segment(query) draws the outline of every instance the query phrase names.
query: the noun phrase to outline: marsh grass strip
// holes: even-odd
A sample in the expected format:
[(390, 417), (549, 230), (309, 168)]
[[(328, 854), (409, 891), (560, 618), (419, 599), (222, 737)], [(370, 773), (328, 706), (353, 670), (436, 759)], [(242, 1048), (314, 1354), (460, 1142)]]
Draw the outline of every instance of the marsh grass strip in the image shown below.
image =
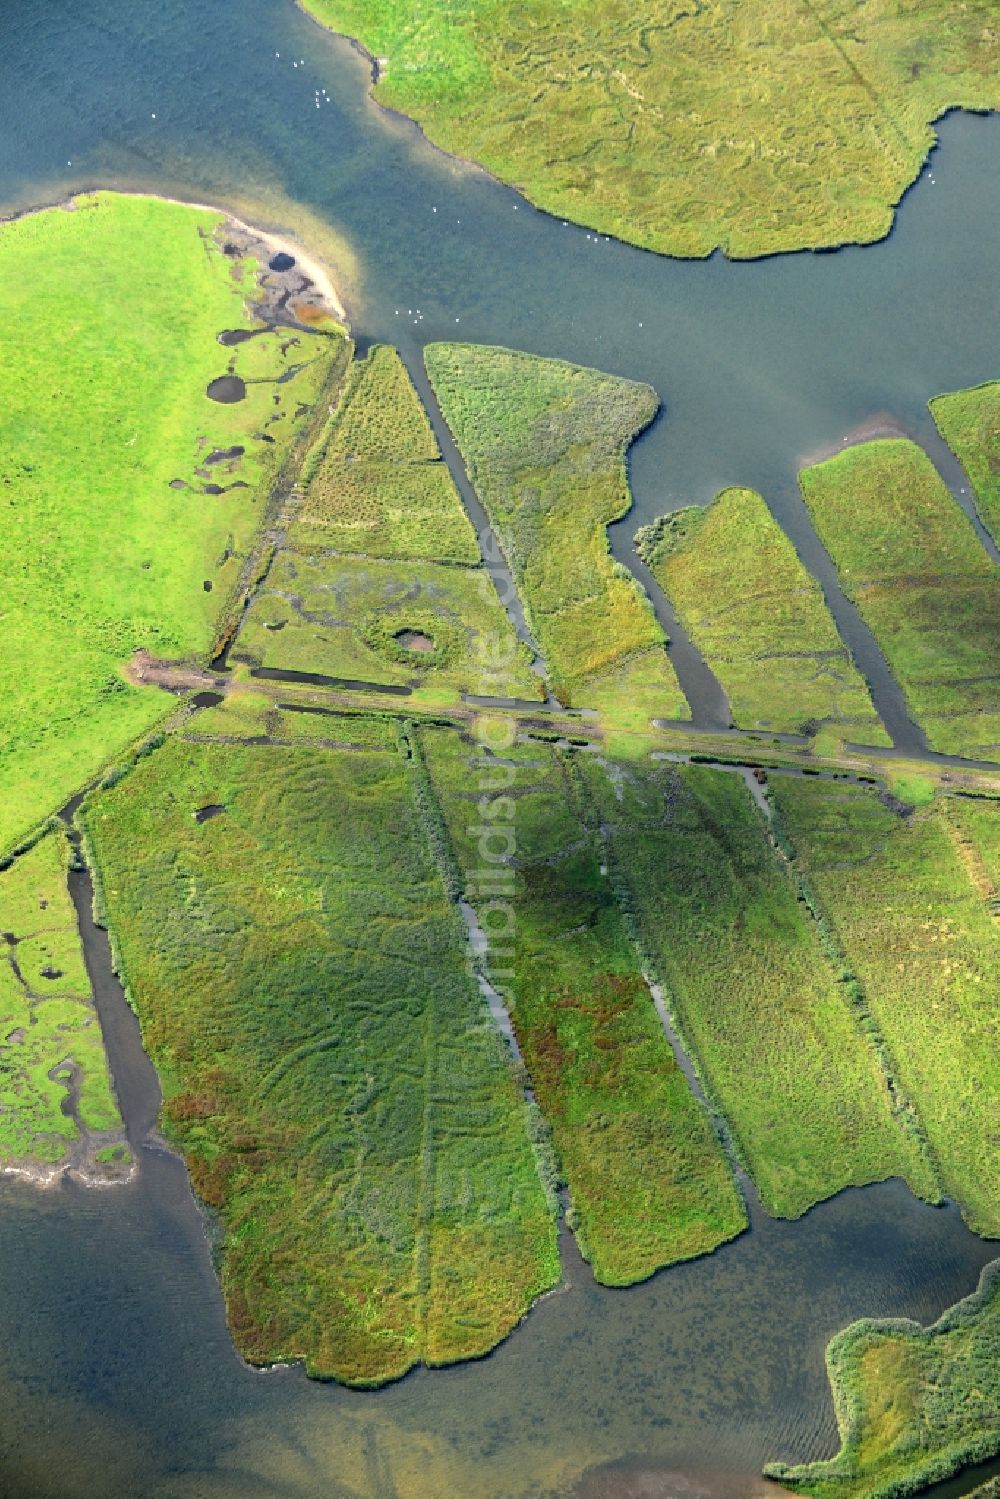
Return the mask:
[[(398, 748), (341, 752), (302, 745), (222, 746), (171, 740), (107, 791), (88, 799), (82, 814), (101, 877), (102, 908), (165, 1096), (163, 1127), (184, 1152), (196, 1190), (221, 1221), (221, 1280), (234, 1337), (245, 1356), (258, 1363), (301, 1357), (311, 1372), (359, 1384), (379, 1384), (421, 1361), (437, 1364), (483, 1353), (500, 1340), (559, 1275), (553, 1209), (543, 1189), (518, 1084), (474, 982), (460, 917), (444, 886), (413, 792), (408, 762)], [(224, 810), (201, 823), (192, 813), (210, 803)]]
[(896, 1124), (876, 1052), (860, 1028), (818, 931), (777, 857), (746, 789), (735, 775), (694, 766), (603, 765), (583, 755), (579, 766), (606, 826), (621, 889), (647, 957), (647, 969), (662, 985), (685, 1049), (697, 1067), (707, 1094), (723, 1116), (768, 1212), (793, 1218), (842, 1187), (902, 1174), (920, 1191), (935, 1193), (916, 1145)]
[(569, 1190), (571, 1223), (599, 1281), (623, 1285), (642, 1279), (663, 1265), (709, 1251), (744, 1228), (746, 1220), (737, 1190), (706, 1113), (697, 1102), (667, 1042), (591, 832), (584, 821), (562, 755), (551, 746), (505, 741), (503, 748), (471, 745), (449, 730), (423, 730), (420, 736), (435, 791), (462, 874), (464, 893), (486, 934), (484, 971), (500, 993), (511, 1018), (532, 1090), (549, 1128), (561, 1175)]

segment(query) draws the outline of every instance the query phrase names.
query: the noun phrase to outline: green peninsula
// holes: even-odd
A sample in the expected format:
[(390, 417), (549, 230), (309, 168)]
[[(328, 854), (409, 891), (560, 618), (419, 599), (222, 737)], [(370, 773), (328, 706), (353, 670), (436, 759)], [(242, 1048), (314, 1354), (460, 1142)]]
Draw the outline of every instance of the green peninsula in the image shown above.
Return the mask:
[(996, 1043), (996, 997), (1000, 984), (1000, 945), (997, 941), (996, 892), (991, 876), (1000, 858), (1000, 802), (941, 798), (920, 809), (897, 805), (869, 789), (836, 782), (775, 777), (773, 801), (824, 919), (830, 924), (882, 1039), (895, 1089), (909, 1099), (947, 1192), (958, 1201), (971, 1227), (983, 1235), (1000, 1238), (1000, 1170), (995, 1143), (1000, 1095), (1000, 1056)]
[(85, 808), (84, 824), (101, 877), (100, 898), (121, 970), (164, 1090), (166, 1132), (184, 1152), (197, 1193), (222, 1219), (221, 1279), (233, 1334), (243, 1355), (257, 1363), (303, 1358), (310, 1373), (368, 1385), (398, 1377), (417, 1362), (439, 1364), (483, 1354), (505, 1336), (559, 1273), (553, 1205), (542, 1184), (524, 1100), (471, 973), (460, 915), (448, 896), (421, 807), (406, 740), (384, 724), (381, 745), (339, 750), (168, 742)]
[[(951, 1476), (964, 1466), (1000, 1453), (1000, 1260), (985, 1269), (978, 1291), (950, 1309), (929, 1329), (907, 1320), (864, 1320), (851, 1325), (831, 1341), (826, 1354), (842, 1447), (835, 1458), (795, 1467), (773, 1462), (764, 1471), (788, 1487), (822, 1499), (884, 1499), (910, 1494)], [(997, 1483), (973, 1491), (987, 1499)]]
[(666, 651), (666, 639), (647, 597), (629, 572), (610, 555), (606, 526), (627, 514), (632, 502), (625, 465), (626, 448), (653, 418), (659, 405), (656, 394), (647, 386), (564, 363), (497, 348), (438, 344), (425, 349), (426, 366), (445, 416), (510, 565), (529, 622), (540, 647), (554, 693), (563, 703), (618, 712), (639, 707), (666, 717), (685, 717), (688, 710)]
[(751, 490), (731, 488), (722, 492), (708, 508), (688, 507), (638, 531), (635, 543), (725, 690), (735, 723), (744, 728), (766, 727), (781, 731), (810, 734), (828, 726), (865, 743), (886, 744), (890, 742), (873, 708), (867, 688), (838, 633), (818, 583), (809, 574), (761, 496)]
[(479, 162), (548, 212), (671, 256), (706, 256), (718, 246), (735, 258), (881, 239), (891, 227), (894, 207), (917, 174), (935, 138), (932, 122), (949, 108), (996, 109), (1000, 101), (995, 65), (996, 13), (991, 0), (946, 2), (789, 0), (661, 0), (638, 11), (620, 1), (512, 4), (467, 0), (460, 6), (378, 3), (374, 0), (303, 0), (316, 19), (359, 40), (378, 61), (376, 99), (417, 119), (432, 141), (449, 152)]
[(984, 524), (996, 541), (1000, 542), (1000, 382), (993, 381), (965, 390), (936, 396), (930, 403), (930, 411), (941, 434), (965, 468), (971, 482), (978, 512)]
[(1000, 707), (997, 695), (996, 654), (1000, 631), (1000, 572), (922, 448), (904, 439), (864, 442), (801, 472), (800, 485), (820, 536), (838, 567), (842, 584), (873, 631), (905, 695), (913, 717), (922, 726), (933, 749), (943, 752), (1000, 761)]

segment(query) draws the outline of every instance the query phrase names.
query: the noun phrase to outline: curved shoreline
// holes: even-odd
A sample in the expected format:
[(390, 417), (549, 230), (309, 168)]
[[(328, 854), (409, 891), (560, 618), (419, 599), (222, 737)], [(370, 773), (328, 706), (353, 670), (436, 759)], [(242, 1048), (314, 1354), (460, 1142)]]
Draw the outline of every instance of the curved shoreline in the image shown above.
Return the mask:
[(701, 254), (681, 254), (629, 239), (599, 223), (576, 217), (572, 210), (557, 210), (544, 207), (528, 194), (527, 190), (515, 182), (502, 177), (481, 162), (449, 150), (435, 142), (417, 118), (378, 99), (374, 91), (386, 70), (381, 64), (390, 60), (377, 58), (360, 39), (323, 21), (306, 0), (292, 0), (297, 9), (327, 35), (343, 40), (368, 64), (371, 76), (366, 98), (390, 118), (406, 122), (431, 149), (451, 162), (483, 175), (496, 185), (516, 193), (529, 208), (555, 221), (565, 221), (579, 228), (608, 237), (620, 244), (663, 258), (683, 262), (707, 261), (717, 255), (733, 264), (755, 264), (799, 254), (828, 255), (847, 249), (872, 247), (886, 242), (896, 230), (902, 204), (918, 184), (941, 143), (938, 125), (954, 113), (985, 117), (1000, 115), (1000, 110), (955, 104), (946, 106), (926, 123), (933, 137), (910, 180), (905, 183), (896, 199), (886, 204), (891, 216), (885, 232), (866, 239), (844, 239), (821, 245), (803, 245), (732, 256), (722, 241)]
[[(106, 1189), (126, 1185), (135, 1180), (138, 1174), (138, 1163), (132, 1154), (128, 1169), (117, 1175), (100, 1174), (89, 1169), (86, 1161), (77, 1161), (70, 1156), (52, 1166), (34, 1165), (23, 1161), (20, 1165), (6, 1164), (0, 1166), (0, 1178), (25, 1182), (38, 1190), (47, 1191), (60, 1185), (65, 1178), (70, 1178), (85, 1189)], [(126, 1143), (123, 1135), (121, 1141), (113, 1140), (104, 1143)]]
[[(857, 1374), (861, 1355), (882, 1340), (896, 1339), (925, 1346), (935, 1338), (959, 1330), (986, 1308), (1000, 1286), (1000, 1258), (984, 1265), (976, 1288), (927, 1325), (909, 1317), (861, 1317), (831, 1337), (825, 1352), (825, 1363), (841, 1446), (833, 1457), (798, 1465), (768, 1462), (763, 1474), (793, 1489), (808, 1492), (810, 1483), (848, 1481), (848, 1472), (837, 1473), (837, 1466), (849, 1462), (861, 1436), (866, 1410), (866, 1391)], [(876, 1471), (867, 1476), (883, 1494), (891, 1491), (900, 1495), (920, 1492), (960, 1473), (967, 1467), (994, 1459), (1000, 1451), (1000, 1435), (994, 1430), (978, 1436), (969, 1436), (918, 1457), (909, 1472), (889, 1477)]]

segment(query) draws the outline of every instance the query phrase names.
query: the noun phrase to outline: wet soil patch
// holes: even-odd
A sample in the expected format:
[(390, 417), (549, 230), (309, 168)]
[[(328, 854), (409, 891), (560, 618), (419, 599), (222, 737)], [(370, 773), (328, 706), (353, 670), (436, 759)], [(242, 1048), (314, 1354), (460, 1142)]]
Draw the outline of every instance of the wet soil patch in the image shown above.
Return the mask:
[(234, 445), (224, 449), (214, 449), (204, 460), (205, 465), (212, 465), (230, 459), (236, 459), (244, 456), (245, 448), (241, 445)]
[(55, 980), (63, 976), (63, 970), (57, 968), (48, 964), (40, 969), (40, 976), (48, 980)]
[(169, 487), (173, 490), (184, 490), (188, 488), (187, 481), (181, 478), (175, 478), (169, 482)]
[(246, 396), (247, 390), (245, 382), (238, 376), (230, 374), (215, 379), (208, 385), (206, 393), (210, 399), (223, 404), (232, 404), (243, 400)]
[(434, 641), (427, 635), (421, 631), (413, 629), (403, 629), (395, 633), (393, 638), (402, 648), (417, 653), (428, 653), (434, 650)]
[(195, 694), (192, 700), (193, 706), (199, 709), (211, 708), (217, 706), (224, 701), (224, 694), (212, 691), (203, 691)]

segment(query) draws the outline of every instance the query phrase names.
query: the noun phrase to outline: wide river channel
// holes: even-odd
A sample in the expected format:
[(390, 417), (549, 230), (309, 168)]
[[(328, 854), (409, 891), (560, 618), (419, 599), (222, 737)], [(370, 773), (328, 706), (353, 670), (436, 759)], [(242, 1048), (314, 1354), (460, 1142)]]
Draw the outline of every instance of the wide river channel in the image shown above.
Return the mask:
[[(925, 403), (932, 394), (1000, 375), (997, 267), (1000, 263), (1000, 120), (955, 115), (941, 125), (941, 143), (883, 245), (740, 264), (659, 259), (536, 212), (509, 189), (431, 149), (411, 124), (388, 115), (368, 100), (369, 65), (348, 43), (324, 33), (288, 0), (4, 0), (0, 7), (0, 210), (13, 213), (91, 186), (142, 188), (228, 207), (249, 219), (289, 232), (331, 264), (358, 337), (395, 342), (415, 367), (424, 342), (458, 337), (555, 355), (652, 383), (665, 412), (632, 454), (635, 511), (614, 541), (623, 556), (634, 524), (736, 482), (760, 487), (819, 576), (831, 579), (794, 487), (797, 466), (872, 420), (897, 424), (933, 447)], [(668, 1270), (628, 1292), (598, 1288), (566, 1238), (566, 1289), (546, 1299), (491, 1358), (445, 1371), (420, 1371), (376, 1395), (308, 1382), (299, 1370), (250, 1371), (233, 1353), (202, 1222), (179, 1161), (146, 1148), (135, 1184), (108, 1191), (0, 1185), (0, 1494), (14, 1499), (271, 1495), (289, 1499), (518, 1499), (522, 1496), (746, 1496), (768, 1488), (757, 1476), (765, 1459), (825, 1456), (837, 1445), (822, 1356), (828, 1336), (858, 1315), (910, 1315), (926, 1321), (971, 1289), (996, 1248), (973, 1237), (954, 1209), (921, 1206), (899, 1182), (843, 1193), (794, 1224), (769, 1221), (755, 1207), (751, 1232), (704, 1260)], [(135, 1139), (155, 1115), (155, 1085), (96, 933), (84, 931), (122, 1101)]]

